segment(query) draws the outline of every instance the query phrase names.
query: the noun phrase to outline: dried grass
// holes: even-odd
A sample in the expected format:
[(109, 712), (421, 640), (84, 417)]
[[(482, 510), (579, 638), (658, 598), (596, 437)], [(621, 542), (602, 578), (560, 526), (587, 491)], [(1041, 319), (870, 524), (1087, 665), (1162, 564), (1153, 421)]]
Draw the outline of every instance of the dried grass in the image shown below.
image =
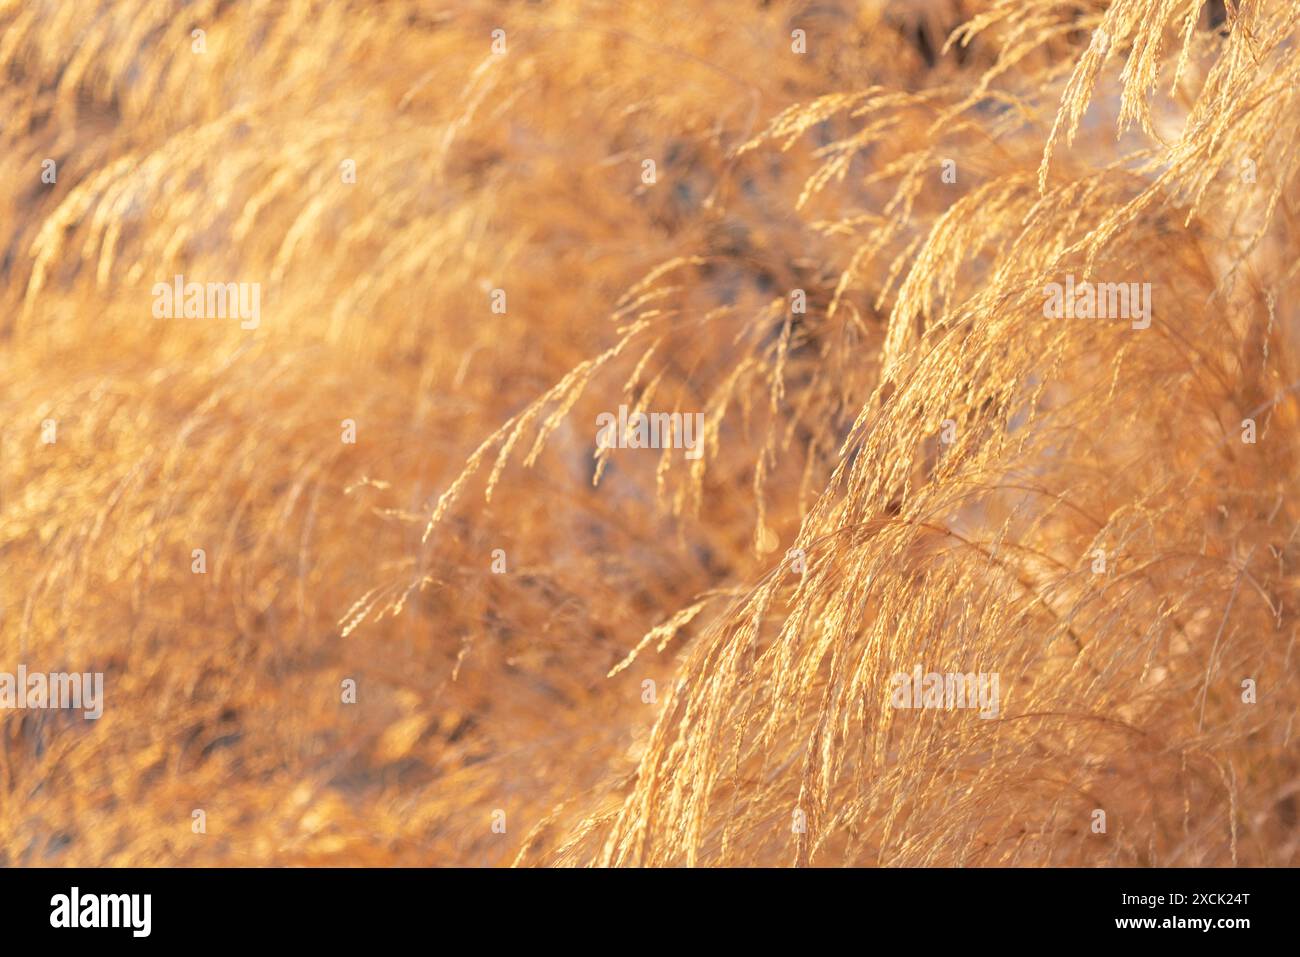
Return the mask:
[[(1299, 856), (1296, 658), (1297, 460), (1300, 3), (1169, 0), (755, 4), (703, 0), (681, 8), (568, 0), (545, 4), (28, 2), (0, 4), (0, 66), (4, 71), (1, 195), (0, 665), (105, 671), (108, 703), (98, 723), (56, 712), (0, 712), (0, 861), (11, 864), (567, 864), (830, 865), (1295, 864)], [(261, 328), (151, 318), (150, 287), (175, 275), (263, 283)], [(914, 667), (1001, 674), (1001, 718), (889, 707), (890, 675)], [(595, 448), (594, 415), (618, 407), (706, 413), (705, 456)], [(1043, 318), (1043, 287), (1066, 274), (1153, 284), (1152, 325)], [(342, 679), (358, 681), (358, 704), (339, 703)], [(489, 311), (490, 289), (508, 291), (506, 315)], [(58, 184), (39, 183), (45, 157), (58, 160)], [(207, 576), (191, 574), (191, 549), (208, 552)], [(489, 52), (495, 28), (507, 30), (507, 55)], [(58, 442), (40, 442), (42, 420), (58, 420)], [(790, 52), (794, 28), (808, 31), (808, 53)], [(641, 183), (642, 159), (656, 159), (658, 183)], [(1242, 704), (1242, 679), (1258, 682), (1258, 703)], [(341, 420), (357, 422), (357, 444), (340, 442)]]

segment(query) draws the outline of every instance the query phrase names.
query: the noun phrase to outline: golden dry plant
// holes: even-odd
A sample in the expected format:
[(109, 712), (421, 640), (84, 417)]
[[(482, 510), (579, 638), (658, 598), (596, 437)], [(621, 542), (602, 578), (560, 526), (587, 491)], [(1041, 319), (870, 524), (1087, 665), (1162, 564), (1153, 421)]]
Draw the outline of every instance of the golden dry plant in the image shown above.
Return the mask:
[[(686, 4), (400, 0), (5, 0), (0, 3), (0, 428), (0, 670), (103, 675), (103, 716), (44, 706), (0, 709), (0, 863), (11, 865), (1295, 865), (1299, 859), (1300, 437), (1300, 3), (1292, 0), (694, 0)], [(993, 702), (930, 701), (929, 675), (992, 676)], [(701, 430), (637, 449), (632, 424), (672, 416)]]

